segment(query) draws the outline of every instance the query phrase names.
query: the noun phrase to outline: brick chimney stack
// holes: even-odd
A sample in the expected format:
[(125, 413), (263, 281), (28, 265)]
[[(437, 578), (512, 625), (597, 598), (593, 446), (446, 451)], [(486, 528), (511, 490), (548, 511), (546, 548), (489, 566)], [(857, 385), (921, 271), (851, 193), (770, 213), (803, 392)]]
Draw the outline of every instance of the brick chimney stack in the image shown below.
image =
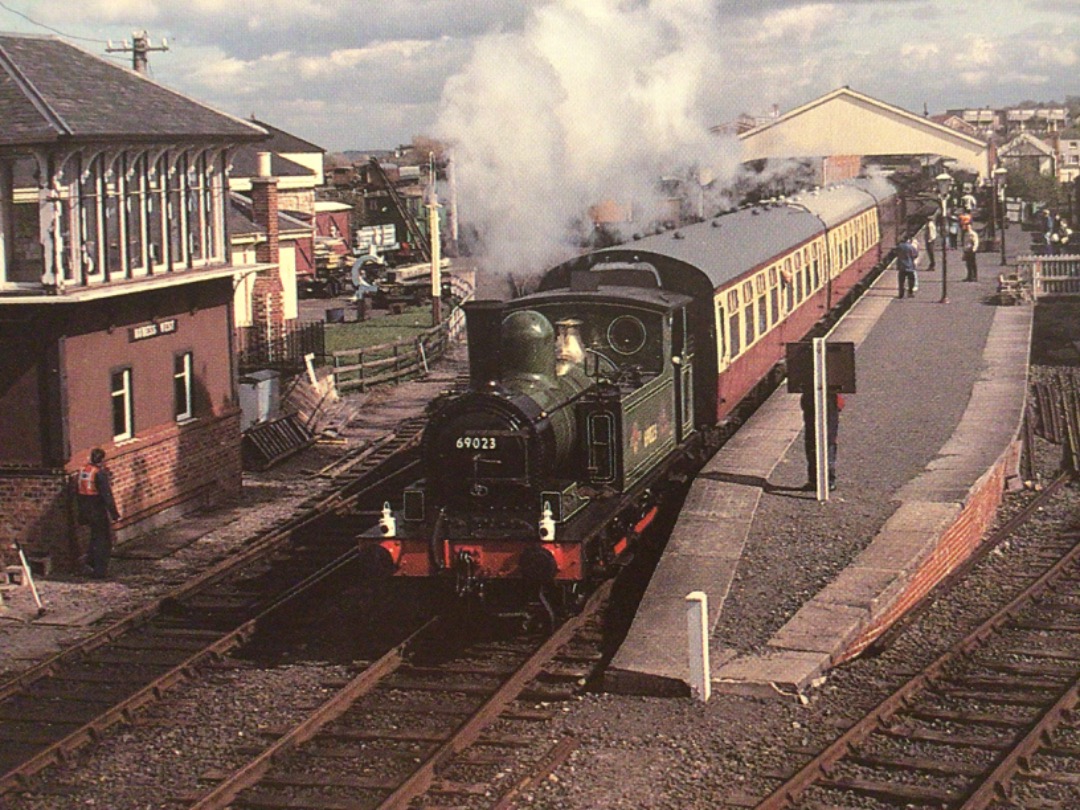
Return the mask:
[(267, 236), (256, 244), (256, 259), (259, 264), (271, 265), (257, 274), (252, 292), (252, 312), (253, 326), (258, 329), (261, 340), (265, 345), (266, 356), (271, 361), (279, 359), (284, 352), (285, 330), (283, 291), (279, 263), (278, 178), (271, 176), (271, 153), (261, 151), (258, 155), (258, 176), (251, 179), (252, 217), (256, 224), (263, 226)]
[(261, 263), (279, 264), (278, 179), (271, 175), (271, 152), (259, 152), (258, 157), (258, 176), (251, 180), (252, 188), (253, 220), (266, 229), (266, 240), (256, 246), (256, 259)]

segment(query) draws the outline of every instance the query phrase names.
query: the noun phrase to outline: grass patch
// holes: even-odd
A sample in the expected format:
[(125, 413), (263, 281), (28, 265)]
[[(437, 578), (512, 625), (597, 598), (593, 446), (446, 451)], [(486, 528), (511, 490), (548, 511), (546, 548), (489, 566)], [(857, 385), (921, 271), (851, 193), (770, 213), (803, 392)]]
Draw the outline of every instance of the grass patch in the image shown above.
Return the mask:
[(325, 325), (325, 337), (326, 351), (329, 355), (336, 351), (358, 350), (378, 345), (416, 338), (419, 334), (431, 328), (431, 307), (409, 307), (400, 315), (389, 314), (369, 319), (368, 321)]

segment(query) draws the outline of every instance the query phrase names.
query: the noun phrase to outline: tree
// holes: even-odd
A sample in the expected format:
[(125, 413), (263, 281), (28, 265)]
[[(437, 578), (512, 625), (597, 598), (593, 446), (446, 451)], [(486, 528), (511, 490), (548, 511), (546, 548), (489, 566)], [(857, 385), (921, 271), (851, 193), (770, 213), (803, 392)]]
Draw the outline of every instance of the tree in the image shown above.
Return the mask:
[(1006, 179), (1008, 196), (1015, 197), (1056, 210), (1060, 210), (1068, 207), (1069, 197), (1068, 191), (1053, 176), (1041, 174), (1028, 165), (1010, 169)]

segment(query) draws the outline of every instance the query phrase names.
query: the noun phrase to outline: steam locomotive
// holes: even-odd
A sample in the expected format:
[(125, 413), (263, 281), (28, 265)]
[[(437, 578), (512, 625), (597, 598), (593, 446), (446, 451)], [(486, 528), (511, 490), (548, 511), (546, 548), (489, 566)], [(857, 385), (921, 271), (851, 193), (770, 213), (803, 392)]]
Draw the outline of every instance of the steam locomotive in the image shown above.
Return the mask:
[(666, 483), (705, 459), (718, 426), (783, 356), (786, 343), (802, 339), (857, 283), (890, 257), (904, 222), (901, 197), (885, 178), (865, 178), (748, 208), (583, 255), (548, 270), (535, 293), (508, 302), (480, 301), (466, 305), (470, 376), (468, 388), (434, 401), (422, 441), (424, 478), (406, 488), (396, 509), (387, 502), (379, 527), (358, 538), (367, 571), (373, 575), (440, 579), (452, 583), (457, 593), (485, 595), (497, 584), (571, 600), (588, 583), (608, 575), (655, 517)]

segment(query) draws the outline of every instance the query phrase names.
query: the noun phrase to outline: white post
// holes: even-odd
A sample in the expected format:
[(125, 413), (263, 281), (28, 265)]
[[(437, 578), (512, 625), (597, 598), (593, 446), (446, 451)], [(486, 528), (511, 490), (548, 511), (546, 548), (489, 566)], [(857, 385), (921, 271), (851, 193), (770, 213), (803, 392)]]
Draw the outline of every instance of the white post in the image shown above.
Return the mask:
[(699, 700), (707, 702), (711, 695), (708, 625), (708, 617), (707, 594), (701, 591), (696, 591), (686, 595), (689, 662), (690, 677), (689, 682), (692, 693)]
[(814, 366), (814, 397), (815, 421), (814, 425), (815, 435), (816, 492), (818, 501), (828, 501), (828, 491), (827, 405), (826, 401), (827, 389), (826, 342), (824, 338), (814, 338), (812, 342)]

